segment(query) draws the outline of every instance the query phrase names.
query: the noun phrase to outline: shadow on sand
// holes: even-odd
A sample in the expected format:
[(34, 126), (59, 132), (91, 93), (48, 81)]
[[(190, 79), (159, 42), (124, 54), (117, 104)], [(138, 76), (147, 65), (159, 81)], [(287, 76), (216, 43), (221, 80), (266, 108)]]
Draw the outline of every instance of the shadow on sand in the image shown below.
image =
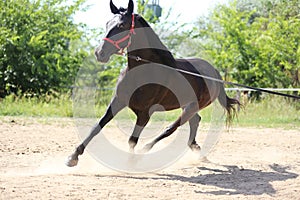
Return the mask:
[(206, 185), (215, 186), (220, 188), (220, 190), (202, 192), (204, 191), (194, 191), (197, 193), (211, 194), (218, 195), (232, 195), (236, 194), (251, 195), (259, 195), (266, 194), (271, 195), (276, 193), (276, 191), (271, 184), (271, 182), (276, 181), (285, 181), (289, 179), (294, 179), (298, 177), (298, 174), (293, 173), (287, 171), (288, 167), (283, 167), (276, 164), (268, 166), (273, 170), (270, 172), (264, 172), (260, 170), (242, 169), (236, 166), (231, 166), (227, 165), (223, 166), (228, 170), (213, 169), (204, 167), (197, 167), (201, 171), (209, 171), (210, 174), (188, 177), (170, 174), (161, 174), (162, 177), (167, 177), (172, 180), (179, 180), (185, 182)]
[[(112, 177), (141, 180), (174, 181), (178, 181), (191, 183), (197, 185), (214, 186), (220, 188), (214, 191), (205, 191), (195, 190), (195, 193), (219, 195), (236, 195), (240, 194), (245, 195), (261, 195), (263, 194), (274, 195), (276, 192), (271, 183), (275, 181), (284, 181), (297, 178), (299, 175), (295, 173), (288, 172), (288, 167), (284, 167), (277, 164), (269, 165), (270, 169), (267, 173), (261, 170), (246, 169), (240, 168), (236, 166), (224, 165), (221, 167), (224, 169), (218, 169), (203, 167), (196, 167), (199, 171), (199, 175), (195, 176), (186, 176), (173, 174), (161, 173), (156, 173), (155, 176), (129, 175), (113, 175)], [(98, 177), (105, 177), (102, 175), (95, 175)]]

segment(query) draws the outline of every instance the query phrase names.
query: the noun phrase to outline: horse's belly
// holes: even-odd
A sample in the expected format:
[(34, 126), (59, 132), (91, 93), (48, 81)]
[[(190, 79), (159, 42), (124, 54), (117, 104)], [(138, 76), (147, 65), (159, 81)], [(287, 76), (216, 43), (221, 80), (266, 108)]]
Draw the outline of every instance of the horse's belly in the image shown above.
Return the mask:
[(136, 90), (132, 93), (132, 95), (125, 97), (129, 99), (127, 99), (128, 104), (127, 104), (130, 108), (139, 110), (143, 110), (152, 108), (157, 107), (158, 110), (170, 110), (175, 109), (180, 107), (180, 105), (177, 100), (175, 95), (167, 89), (165, 87), (153, 84), (149, 84), (141, 87)]

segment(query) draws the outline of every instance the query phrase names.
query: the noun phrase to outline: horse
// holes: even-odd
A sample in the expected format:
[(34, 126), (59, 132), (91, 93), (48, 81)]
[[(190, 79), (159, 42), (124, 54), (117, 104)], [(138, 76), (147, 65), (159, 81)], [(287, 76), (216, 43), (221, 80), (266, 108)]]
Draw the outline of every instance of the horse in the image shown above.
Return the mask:
[(115, 115), (125, 107), (129, 107), (136, 115), (136, 122), (132, 133), (128, 141), (130, 153), (134, 153), (134, 149), (139, 139), (141, 133), (149, 121), (151, 116), (155, 112), (182, 109), (182, 112), (178, 119), (169, 126), (158, 136), (144, 147), (144, 152), (150, 151), (153, 146), (158, 142), (174, 133), (177, 128), (187, 122), (189, 123), (190, 129), (189, 137), (187, 145), (194, 151), (198, 151), (201, 149), (195, 139), (201, 118), (198, 112), (208, 106), (217, 99), (226, 112), (229, 123), (236, 114), (235, 110), (235, 106), (240, 104), (238, 100), (228, 97), (225, 91), (223, 83), (198, 77), (187, 73), (179, 72), (175, 70), (182, 70), (211, 77), (215, 79), (222, 80), (220, 73), (208, 62), (204, 60), (196, 58), (182, 59), (176, 59), (141, 15), (133, 13), (134, 7), (133, 1), (129, 0), (128, 8), (117, 8), (111, 0), (110, 3), (110, 9), (113, 14), (113, 18), (107, 22), (105, 37), (95, 51), (96, 60), (103, 63), (107, 63), (112, 55), (122, 53), (127, 49), (127, 68), (120, 75), (116, 87), (116, 91), (105, 113), (99, 121), (92, 129), (90, 133), (68, 158), (66, 162), (67, 166), (72, 167), (77, 165), (79, 155), (82, 155), (86, 147), (93, 138), (99, 133), (104, 126), (112, 120)]

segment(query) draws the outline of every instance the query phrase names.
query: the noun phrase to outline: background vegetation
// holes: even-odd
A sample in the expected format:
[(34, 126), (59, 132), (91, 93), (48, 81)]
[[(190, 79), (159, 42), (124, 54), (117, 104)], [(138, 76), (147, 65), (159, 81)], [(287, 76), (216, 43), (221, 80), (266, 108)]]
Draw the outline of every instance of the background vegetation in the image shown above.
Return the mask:
[(72, 16), (79, 8), (84, 0), (78, 0), (68, 5), (62, 0), (39, 0), (35, 1), (27, 0), (6, 0), (0, 2), (0, 21), (0, 98), (13, 93), (23, 95), (23, 94), (32, 95), (42, 95), (54, 91), (64, 91), (66, 87), (71, 86), (77, 73), (78, 69), (87, 53), (84, 49), (71, 48), (74, 41), (84, 39), (84, 35), (80, 28), (82, 25), (73, 23)]
[(201, 54), (207, 55), (222, 72), (225, 79), (234, 81), (257, 87), (269, 87), (280, 88), (299, 87), (300, 67), (300, 0), (244, 0), (242, 1), (233, 1), (228, 5), (218, 5), (206, 20), (200, 19), (194, 30), (194, 38), (200, 41), (202, 49)]
[[(289, 128), (287, 129), (300, 128), (299, 124), (300, 120), (299, 109), (295, 103), (291, 103), (287, 100), (280, 97), (275, 97), (269, 96), (260, 101), (252, 100), (244, 103), (246, 108), (239, 110), (237, 117), (233, 123), (234, 125), (245, 126), (268, 127)], [(48, 95), (43, 98), (34, 97), (28, 98), (20, 97), (13, 95), (8, 96), (7, 98), (3, 99), (0, 105), (0, 116), (41, 117), (41, 118), (54, 117), (73, 117), (73, 105), (69, 95), (63, 94), (58, 99)], [(175, 121), (180, 114), (181, 110), (176, 110), (174, 111), (170, 111), (166, 113), (157, 113), (150, 119), (153, 121)], [(200, 112), (202, 119), (201, 123), (210, 123), (211, 117), (212, 106), (210, 106)], [(103, 115), (106, 109), (106, 103), (95, 105), (96, 116), (99, 118)], [(125, 110), (118, 114), (118, 120), (124, 118), (128, 119), (128, 113), (133, 122), (136, 116), (129, 110)], [(107, 100), (109, 100), (108, 96)]]
[[(99, 100), (96, 105), (100, 116), (109, 100), (120, 71), (127, 65), (124, 57), (115, 56), (105, 65), (97, 63), (93, 56), (94, 44), (90, 43), (91, 38), (97, 38), (104, 30), (91, 30), (83, 24), (75, 24), (73, 17), (77, 11), (84, 10), (85, 0), (35, 0), (6, 0), (0, 2), (0, 115), (53, 116), (61, 116), (68, 117), (72, 116), (72, 90), (86, 86), (101, 89), (96, 95)], [(137, 0), (138, 10), (147, 19), (163, 41), (177, 57), (193, 56), (207, 59), (219, 69), (224, 79), (256, 87), (300, 88), (300, 0), (243, 0), (239, 1), (231, 0), (227, 5), (217, 5), (208, 16), (199, 16), (197, 23), (188, 26), (167, 19), (172, 11), (162, 10), (166, 13), (160, 18), (153, 18), (150, 11), (146, 9), (141, 0)], [(246, 118), (248, 123), (269, 124), (268, 120), (274, 123), (281, 124), (287, 123), (299, 124), (299, 103), (290, 100), (266, 97), (259, 101), (252, 100), (246, 107), (244, 114), (240, 114), (239, 122), (247, 125)], [(253, 117), (249, 116), (251, 112)]]

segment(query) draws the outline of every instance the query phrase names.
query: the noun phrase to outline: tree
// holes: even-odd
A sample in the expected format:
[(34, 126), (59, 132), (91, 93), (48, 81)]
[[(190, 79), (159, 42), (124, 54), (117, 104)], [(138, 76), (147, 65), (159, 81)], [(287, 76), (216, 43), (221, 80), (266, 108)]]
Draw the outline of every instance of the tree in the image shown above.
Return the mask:
[(143, 1), (145, 0), (137, 0), (137, 12), (142, 15), (143, 15), (143, 16), (149, 23), (153, 23), (154, 24), (159, 21), (159, 17), (155, 15), (154, 11), (153, 10), (153, 6), (152, 8), (149, 4), (149, 0)]
[(6, 0), (0, 2), (1, 9), (0, 16), (0, 96), (4, 96), (11, 93), (29, 93), (38, 95), (48, 93), (53, 90), (59, 91), (63, 88), (72, 84), (82, 61), (86, 56), (86, 52), (83, 50), (71, 48), (74, 41), (83, 39), (83, 32), (79, 30), (79, 26), (73, 22), (72, 16), (80, 7), (85, 0), (75, 0), (71, 5), (62, 0), (39, 0), (35, 1), (27, 0)]
[[(248, 6), (242, 6), (241, 2), (234, 1), (227, 5), (220, 5), (216, 7), (209, 17), (207, 21), (200, 21), (197, 28), (194, 29), (198, 32), (193, 36), (201, 41), (204, 53), (210, 57), (215, 65), (220, 69), (225, 79), (233, 80), (242, 83), (257, 87), (299, 87), (299, 72), (300, 64), (299, 60), (300, 36), (300, 17), (298, 8), (299, 4), (297, 4), (298, 0), (288, 1), (283, 0), (279, 1), (273, 0), (266, 1), (254, 0), (243, 1)], [(260, 4), (250, 3), (252, 2), (260, 2)]]

